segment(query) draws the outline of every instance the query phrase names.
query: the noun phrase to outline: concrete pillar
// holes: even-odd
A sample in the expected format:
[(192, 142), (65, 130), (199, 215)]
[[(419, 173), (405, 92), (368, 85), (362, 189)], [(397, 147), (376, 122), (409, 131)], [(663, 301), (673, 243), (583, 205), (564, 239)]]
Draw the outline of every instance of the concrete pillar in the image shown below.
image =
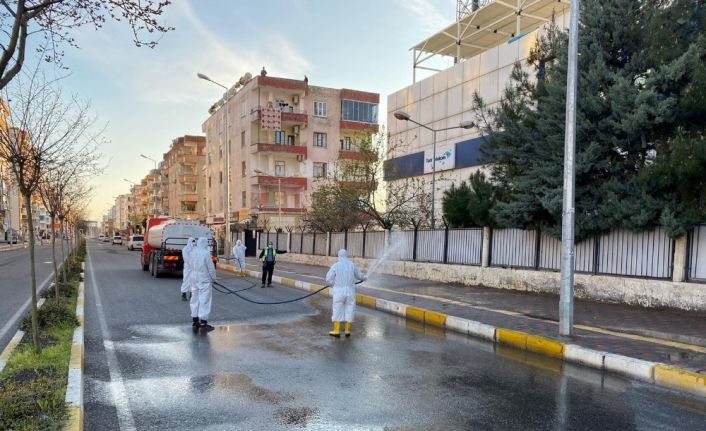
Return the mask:
[(684, 282), (686, 278), (687, 249), (687, 235), (683, 235), (673, 240), (675, 241), (674, 246), (673, 273), (673, 282)]
[(330, 254), (331, 233), (332, 232), (327, 232), (326, 235), (326, 256), (329, 256)]
[(482, 252), (481, 267), (488, 267), (490, 262), (490, 245), (491, 227), (483, 227), (482, 240)]

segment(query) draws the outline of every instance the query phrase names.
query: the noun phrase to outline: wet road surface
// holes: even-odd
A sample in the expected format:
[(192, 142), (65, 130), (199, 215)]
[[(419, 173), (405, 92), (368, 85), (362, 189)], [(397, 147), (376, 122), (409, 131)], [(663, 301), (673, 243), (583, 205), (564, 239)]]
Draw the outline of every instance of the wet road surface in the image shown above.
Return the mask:
[[(179, 300), (180, 278), (153, 279), (139, 268), (139, 253), (90, 243), (86, 285), (86, 345), (85, 424), (87, 430), (253, 430), (304, 429), (320, 430), (587, 429), (706, 429), (706, 404), (703, 400), (619, 377), (570, 365), (409, 322), (404, 319), (359, 307), (351, 339), (335, 339), (326, 335), (330, 325), (330, 299), (317, 297), (303, 302), (275, 306), (255, 305), (215, 292), (211, 321), (218, 329), (206, 335), (191, 332), (188, 304)], [(266, 289), (255, 288), (242, 293), (255, 300), (283, 300), (303, 295), (303, 291), (281, 287)], [(250, 282), (219, 273), (222, 282), (233, 288), (247, 288)]]
[[(30, 279), (30, 264), (29, 249), (21, 247), (0, 251), (0, 353), (15, 333), (21, 320), (29, 310), (31, 294), (29, 283)], [(45, 244), (49, 241), (44, 241), (45, 245), (41, 246), (37, 244), (35, 251), (36, 267), (36, 278), (38, 291), (49, 284), (49, 280), (53, 270), (51, 251), (51, 247)], [(57, 260), (61, 261), (60, 242), (56, 242)], [(65, 242), (65, 253), (68, 251)]]

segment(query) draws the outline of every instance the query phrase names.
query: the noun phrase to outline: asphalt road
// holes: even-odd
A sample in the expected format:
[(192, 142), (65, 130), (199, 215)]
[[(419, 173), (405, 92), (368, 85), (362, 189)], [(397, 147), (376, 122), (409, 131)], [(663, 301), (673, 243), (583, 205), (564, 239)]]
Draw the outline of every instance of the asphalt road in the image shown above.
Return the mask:
[[(524, 430), (547, 429), (706, 429), (706, 404), (703, 400), (608, 374), (604, 374), (417, 324), (372, 310), (359, 307), (351, 339), (335, 339), (326, 335), (330, 325), (330, 299), (318, 297), (285, 305), (252, 305), (232, 296), (215, 293), (212, 321), (218, 328), (209, 334), (192, 333), (188, 305), (179, 299), (180, 278), (153, 279), (139, 268), (138, 253), (90, 242), (86, 279), (85, 430), (267, 430), (290, 429), (351, 430), (439, 430), (470, 429)], [(254, 288), (240, 294), (256, 300), (283, 300), (304, 295), (300, 290), (278, 286), (271, 289)], [(218, 273), (222, 283), (242, 290), (257, 282)]]
[[(21, 320), (29, 310), (31, 294), (29, 285), (30, 277), (30, 267), (29, 248), (12, 248), (14, 249), (0, 251), (0, 299), (0, 348), (1, 352), (15, 333)], [(53, 269), (50, 245), (38, 246), (36, 248), (36, 277), (38, 291), (49, 285)], [(57, 241), (57, 260), (61, 260), (60, 245)]]

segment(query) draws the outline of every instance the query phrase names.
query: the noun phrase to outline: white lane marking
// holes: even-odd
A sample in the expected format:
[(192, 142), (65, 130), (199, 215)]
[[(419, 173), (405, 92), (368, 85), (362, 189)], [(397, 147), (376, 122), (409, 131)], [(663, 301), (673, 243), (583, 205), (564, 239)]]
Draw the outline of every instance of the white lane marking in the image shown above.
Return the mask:
[[(0, 339), (4, 338), (8, 332), (14, 328), (20, 318), (26, 313), (29, 308), (31, 304), (31, 297), (26, 300), (26, 301), (16, 312), (0, 330)], [(52, 272), (40, 286), (37, 293), (39, 295), (46, 287), (53, 277), (53, 273)]]
[[(129, 405), (129, 401), (112, 340), (102, 307), (97, 307), (97, 313), (108, 365), (111, 383), (110, 388), (114, 406), (115, 406), (120, 430), (136, 430), (134, 419)], [(91, 289), (97, 303), (101, 303), (100, 295), (98, 290), (90, 253), (90, 248), (87, 249), (87, 258), (91, 283)]]

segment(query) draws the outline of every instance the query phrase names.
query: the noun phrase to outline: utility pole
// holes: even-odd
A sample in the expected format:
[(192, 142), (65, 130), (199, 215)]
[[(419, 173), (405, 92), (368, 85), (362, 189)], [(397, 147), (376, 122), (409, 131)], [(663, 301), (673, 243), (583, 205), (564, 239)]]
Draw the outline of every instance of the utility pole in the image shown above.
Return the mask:
[(577, 92), (578, 60), (579, 0), (572, 0), (571, 5), (568, 56), (568, 69), (567, 80), (565, 138), (564, 173), (562, 229), (561, 276), (559, 332), (561, 336), (571, 336), (573, 332), (574, 308), (574, 272), (575, 252), (574, 241), (575, 219), (575, 163)]

